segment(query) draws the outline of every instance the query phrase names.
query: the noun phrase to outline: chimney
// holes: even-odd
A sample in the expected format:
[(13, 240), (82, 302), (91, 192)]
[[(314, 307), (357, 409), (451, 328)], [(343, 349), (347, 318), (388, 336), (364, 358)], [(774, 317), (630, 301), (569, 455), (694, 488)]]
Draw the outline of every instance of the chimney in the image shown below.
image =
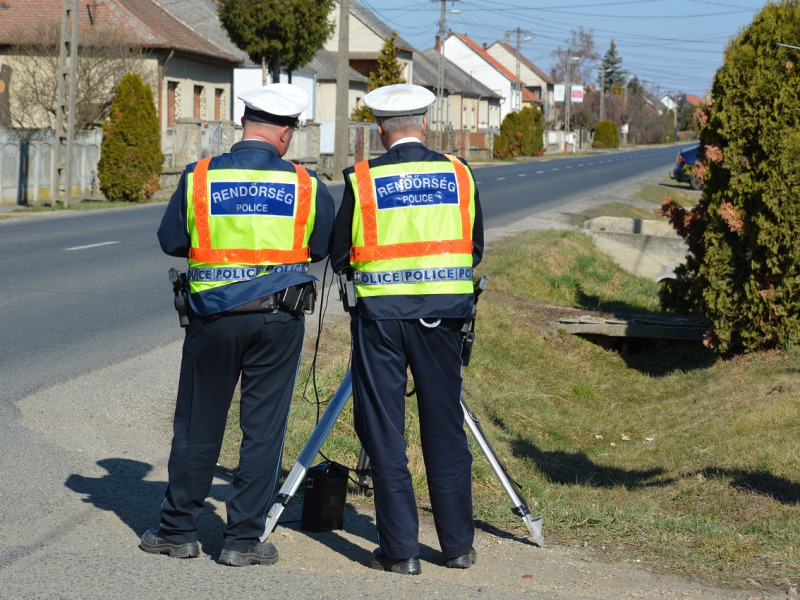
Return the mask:
[(487, 43), (484, 42), (482, 46), (484, 51), (488, 50), (487, 49)]
[(436, 51), (439, 51), (440, 49), (440, 37), (441, 36), (437, 35), (435, 37), (435, 45), (434, 47)]

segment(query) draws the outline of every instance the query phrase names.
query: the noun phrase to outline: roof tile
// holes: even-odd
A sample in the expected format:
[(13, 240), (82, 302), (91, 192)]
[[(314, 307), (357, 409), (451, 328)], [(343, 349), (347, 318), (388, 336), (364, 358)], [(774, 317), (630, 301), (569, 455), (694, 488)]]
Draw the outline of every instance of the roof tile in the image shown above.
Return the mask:
[[(240, 63), (241, 58), (216, 44), (160, 5), (156, 0), (80, 0), (78, 13), (79, 31), (84, 33), (94, 26), (112, 28), (124, 42), (151, 50), (163, 49), (214, 58), (225, 62)], [(62, 12), (62, 0), (7, 0), (8, 8), (0, 9), (0, 47), (14, 44), (40, 42), (41, 25), (60, 27)]]

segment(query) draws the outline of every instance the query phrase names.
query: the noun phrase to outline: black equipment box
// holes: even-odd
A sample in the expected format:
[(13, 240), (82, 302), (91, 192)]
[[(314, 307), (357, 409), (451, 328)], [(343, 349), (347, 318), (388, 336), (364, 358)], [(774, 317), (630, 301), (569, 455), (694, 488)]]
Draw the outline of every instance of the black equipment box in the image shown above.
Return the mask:
[(301, 521), (301, 531), (322, 532), (343, 528), (344, 514), (348, 476), (348, 470), (343, 466), (329, 462), (324, 462), (308, 469), (306, 478)]

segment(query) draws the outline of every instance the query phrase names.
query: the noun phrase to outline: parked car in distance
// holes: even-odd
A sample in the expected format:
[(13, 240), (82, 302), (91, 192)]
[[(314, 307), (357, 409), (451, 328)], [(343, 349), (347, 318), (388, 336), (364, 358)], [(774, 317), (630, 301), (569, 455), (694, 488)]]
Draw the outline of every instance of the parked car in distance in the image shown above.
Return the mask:
[(673, 170), (669, 173), (670, 178), (683, 183), (688, 183), (693, 190), (702, 190), (703, 186), (703, 181), (693, 174), (689, 175), (684, 168), (686, 166), (693, 166), (700, 162), (698, 156), (701, 145), (697, 144), (696, 145), (683, 149), (678, 154), (677, 159), (677, 163)]

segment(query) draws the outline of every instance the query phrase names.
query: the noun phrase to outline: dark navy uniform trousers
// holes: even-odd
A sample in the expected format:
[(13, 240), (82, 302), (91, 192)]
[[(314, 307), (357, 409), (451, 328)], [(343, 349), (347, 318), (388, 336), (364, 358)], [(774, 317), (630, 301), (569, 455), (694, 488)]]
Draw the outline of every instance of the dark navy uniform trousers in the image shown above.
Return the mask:
[(241, 375), (241, 410), (240, 425), (243, 432), (239, 468), (226, 499), (227, 521), (223, 544), (224, 549), (241, 551), (255, 544), (264, 530), (266, 516), (278, 478), (289, 410), (304, 334), (304, 318), (280, 311), (275, 313), (230, 312), (210, 317), (195, 318), (186, 330), (174, 422), (174, 434), (168, 466), (169, 482), (161, 512), (160, 537), (181, 543), (197, 541), (196, 524), (210, 490), (223, 438), (228, 413), (235, 387)]
[(468, 553), (474, 541), (471, 483), (472, 458), (464, 428), (464, 414), (460, 403), (462, 382), (460, 329), (463, 319), (442, 319), (436, 328), (425, 327), (418, 319), (376, 320), (365, 319), (356, 312), (352, 319), (354, 426), (371, 463), (379, 545), (383, 553), (391, 558), (407, 558), (419, 555), (417, 507), (406, 453), (405, 412), (407, 369), (411, 370), (416, 391), (420, 425), (421, 442), (434, 521), (442, 552), (449, 559)]

